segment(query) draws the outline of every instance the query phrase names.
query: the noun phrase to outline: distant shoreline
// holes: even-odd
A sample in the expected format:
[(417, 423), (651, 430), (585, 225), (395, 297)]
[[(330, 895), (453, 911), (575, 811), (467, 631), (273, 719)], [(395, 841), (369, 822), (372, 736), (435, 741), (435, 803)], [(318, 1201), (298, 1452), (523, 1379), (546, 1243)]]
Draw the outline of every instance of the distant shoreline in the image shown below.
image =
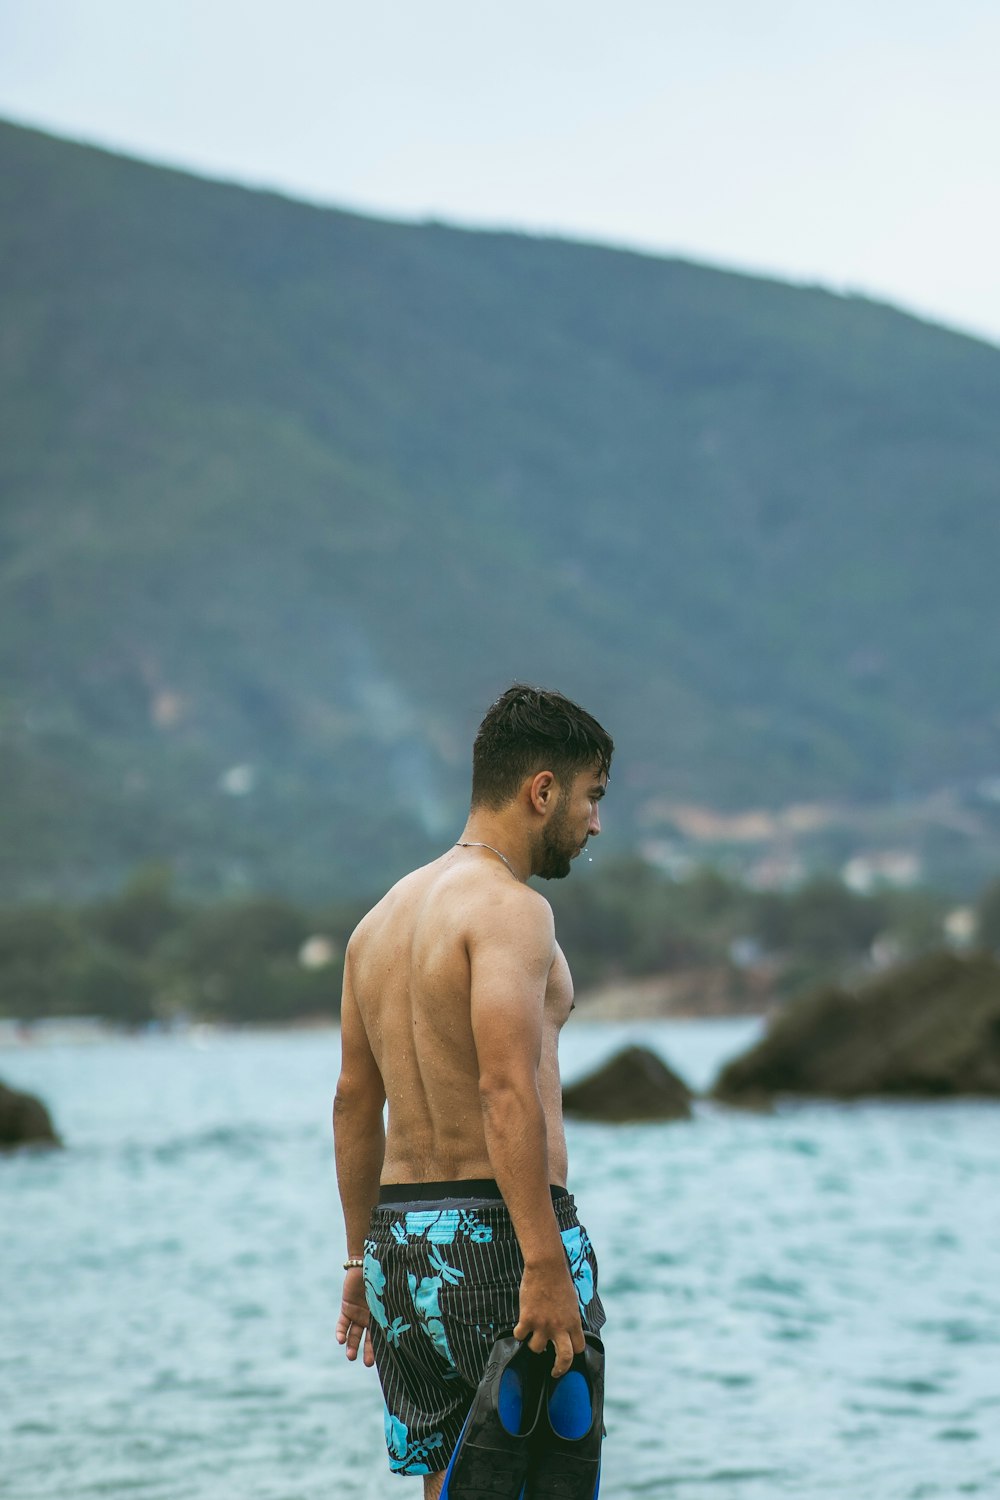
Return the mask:
[[(202, 1046), (216, 1036), (340, 1032), (339, 1019), (332, 1014), (325, 1016), (309, 1015), (282, 1021), (196, 1021), (175, 1025), (155, 1024), (139, 1027), (122, 1026), (94, 1017), (47, 1017), (23, 1021), (13, 1018), (0, 1018), (0, 1052), (60, 1046), (88, 1046), (123, 1040), (185, 1039)], [(580, 1021), (612, 1024), (625, 1021), (699, 1021), (762, 1017), (766, 1009), (699, 1007), (684, 997), (683, 990), (671, 982), (675, 976), (659, 976), (653, 980), (623, 981), (580, 994), (574, 1016)]]

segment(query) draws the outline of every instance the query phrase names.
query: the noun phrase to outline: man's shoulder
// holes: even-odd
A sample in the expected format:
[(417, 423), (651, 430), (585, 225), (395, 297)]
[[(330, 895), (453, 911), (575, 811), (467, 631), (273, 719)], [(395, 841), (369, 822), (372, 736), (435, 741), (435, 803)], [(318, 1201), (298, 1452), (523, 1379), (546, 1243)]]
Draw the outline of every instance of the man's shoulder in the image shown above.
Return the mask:
[(457, 871), (437, 861), (404, 875), (359, 922), (349, 940), (348, 951), (355, 960), (369, 947), (377, 948), (394, 930), (404, 929), (413, 932), (426, 922), (451, 929), (456, 938), (486, 936), (505, 930), (511, 933), (528, 929), (542, 937), (554, 936), (554, 919), (549, 901), (538, 890), (509, 876), (505, 870)]
[(480, 936), (493, 939), (497, 936), (510, 938), (531, 936), (539, 940), (554, 943), (554, 919), (552, 909), (546, 897), (532, 887), (514, 879), (502, 880), (493, 878), (476, 883), (468, 892), (466, 914), (468, 928), (473, 937)]
[(362, 944), (368, 936), (379, 929), (406, 900), (408, 893), (412, 892), (418, 880), (429, 867), (423, 867), (400, 878), (367, 912), (356, 925), (349, 940), (349, 947), (356, 948)]
[(348, 945), (349, 950), (355, 954), (369, 942), (378, 940), (396, 923), (410, 924), (429, 893), (440, 880), (440, 859), (404, 874), (361, 919), (352, 932)]

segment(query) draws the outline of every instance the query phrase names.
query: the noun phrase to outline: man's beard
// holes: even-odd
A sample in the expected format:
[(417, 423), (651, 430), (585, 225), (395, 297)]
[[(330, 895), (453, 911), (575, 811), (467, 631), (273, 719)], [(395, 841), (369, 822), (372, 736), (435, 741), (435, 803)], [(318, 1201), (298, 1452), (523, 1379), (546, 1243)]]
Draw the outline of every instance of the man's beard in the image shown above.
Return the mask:
[(565, 807), (560, 807), (555, 813), (542, 832), (540, 844), (541, 860), (535, 873), (542, 879), (563, 879), (570, 873), (572, 857), (580, 846), (567, 840), (566, 827), (568, 821)]

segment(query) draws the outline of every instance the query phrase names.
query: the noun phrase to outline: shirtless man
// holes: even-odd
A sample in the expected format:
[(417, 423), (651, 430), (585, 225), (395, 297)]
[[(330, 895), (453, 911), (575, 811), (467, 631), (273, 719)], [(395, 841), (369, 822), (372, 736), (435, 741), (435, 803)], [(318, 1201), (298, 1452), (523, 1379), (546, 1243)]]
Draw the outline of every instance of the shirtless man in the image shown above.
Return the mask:
[(437, 860), (403, 878), (357, 926), (346, 954), (342, 1006), (342, 1066), (333, 1107), (336, 1160), (349, 1256), (336, 1334), (349, 1359), (377, 1365), (386, 1401), (386, 1439), (393, 1472), (424, 1475), (424, 1500), (435, 1500), (495, 1338), (511, 1330), (534, 1350), (554, 1349), (553, 1376), (562, 1375), (583, 1347), (583, 1329), (596, 1333), (604, 1322), (592, 1249), (568, 1192), (557, 1039), (572, 1007), (572, 982), (546, 899), (525, 883), (529, 877), (563, 878), (589, 838), (600, 833), (599, 803), (605, 792), (614, 742), (591, 716), (559, 694), (515, 685), (490, 708), (475, 738), (471, 812), (460, 841)]

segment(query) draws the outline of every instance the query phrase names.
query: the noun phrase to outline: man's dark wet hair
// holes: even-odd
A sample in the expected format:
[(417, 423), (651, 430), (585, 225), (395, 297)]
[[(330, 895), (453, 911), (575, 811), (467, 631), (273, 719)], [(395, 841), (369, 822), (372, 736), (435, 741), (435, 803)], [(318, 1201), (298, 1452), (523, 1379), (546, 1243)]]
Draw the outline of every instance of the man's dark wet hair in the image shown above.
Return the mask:
[(492, 704), (479, 727), (473, 749), (472, 807), (486, 807), (496, 811), (512, 800), (525, 778), (540, 770), (549, 769), (563, 783), (581, 770), (594, 766), (598, 774), (609, 774), (614, 747), (612, 738), (591, 715), (560, 693), (516, 683)]

